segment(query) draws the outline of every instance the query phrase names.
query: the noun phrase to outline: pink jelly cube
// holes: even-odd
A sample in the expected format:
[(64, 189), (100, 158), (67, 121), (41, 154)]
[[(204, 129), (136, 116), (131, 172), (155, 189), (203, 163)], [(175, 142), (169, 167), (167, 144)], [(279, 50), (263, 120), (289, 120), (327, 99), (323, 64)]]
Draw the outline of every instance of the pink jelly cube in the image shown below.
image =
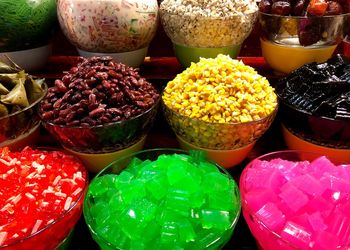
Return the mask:
[(334, 207), (334, 205), (322, 197), (315, 197), (309, 201), (306, 208), (306, 212), (310, 214), (320, 211), (322, 217), (325, 218), (329, 216), (332, 211)]
[(250, 168), (249, 170), (248, 168), (245, 178), (245, 187), (246, 185), (248, 191), (257, 188), (271, 188), (275, 192), (279, 192), (279, 188), (286, 182), (286, 180), (280, 172), (276, 169), (254, 169)]
[(337, 209), (335, 209), (333, 213), (329, 217), (326, 221), (327, 224), (328, 222), (329, 228), (328, 226), (327, 232), (328, 232), (336, 236), (339, 240), (339, 244), (343, 246), (349, 246), (350, 244), (350, 219), (349, 217), (345, 217), (343, 213)]
[(283, 228), (285, 221), (285, 216), (278, 208), (274, 203), (268, 202), (263, 206), (256, 212), (256, 216), (261, 220), (266, 227), (273, 231), (281, 230)]
[(319, 231), (323, 231), (327, 229), (327, 225), (325, 224), (324, 220), (321, 215), (321, 213), (317, 211), (318, 212), (313, 213), (308, 216), (308, 221), (310, 224), (313, 230), (313, 231), (317, 232)]
[(321, 177), (320, 181), (323, 186), (335, 192), (348, 193), (350, 192), (350, 180), (348, 179), (344, 179), (337, 176), (332, 175), (328, 173), (326, 173)]
[(244, 195), (244, 200), (246, 201), (242, 201), (243, 205), (245, 204), (249, 204), (249, 208), (254, 212), (258, 211), (259, 209), (263, 207), (266, 203), (271, 202), (275, 203), (279, 201), (276, 195), (271, 189), (265, 188), (259, 188), (261, 189), (256, 189), (252, 191), (248, 192)]
[(278, 169), (287, 180), (289, 180), (303, 173), (303, 168), (309, 164), (309, 162), (294, 162), (286, 160), (278, 159), (273, 159), (272, 161), (271, 159), (271, 164), (274, 164), (274, 167)]
[(292, 215), (292, 214), (288, 216), (288, 221), (289, 221), (295, 224), (300, 225), (308, 232), (312, 233), (313, 229), (310, 223), (309, 222), (309, 214), (305, 213), (301, 213), (303, 214)]
[(302, 208), (307, 204), (309, 200), (308, 196), (301, 191), (292, 184), (288, 182), (281, 187), (281, 192), (278, 196), (295, 212), (299, 211)]
[(315, 177), (317, 179), (321, 178), (324, 173), (333, 173), (337, 171), (336, 168), (336, 167), (326, 156), (322, 156), (318, 158), (311, 162), (308, 168), (311, 175)]
[(336, 236), (328, 232), (321, 230), (319, 230), (315, 235), (315, 240), (312, 249), (315, 250), (336, 250), (339, 243), (339, 241)]
[(281, 233), (281, 237), (285, 240), (298, 247), (302, 249), (306, 249), (310, 246), (311, 240), (311, 233), (307, 232), (305, 228), (295, 223), (288, 221), (283, 229)]
[(325, 186), (321, 184), (321, 182), (316, 179), (312, 176), (308, 174), (306, 174), (296, 177), (289, 182), (293, 184), (293, 185), (307, 194), (311, 195), (312, 196), (318, 196), (322, 194), (325, 190), (326, 188)]

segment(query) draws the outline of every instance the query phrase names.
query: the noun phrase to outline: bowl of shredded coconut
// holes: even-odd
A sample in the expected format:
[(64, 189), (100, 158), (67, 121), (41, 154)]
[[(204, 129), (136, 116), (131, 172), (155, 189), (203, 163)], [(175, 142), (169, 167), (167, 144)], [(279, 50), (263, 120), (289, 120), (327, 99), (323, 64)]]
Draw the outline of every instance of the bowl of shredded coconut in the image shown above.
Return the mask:
[(210, 58), (215, 57), (219, 54), (227, 54), (235, 58), (239, 53), (241, 45), (251, 32), (257, 18), (258, 10), (258, 6), (254, 0), (241, 0), (237, 1), (231, 0), (164, 0), (160, 5), (160, 14), (161, 22), (166, 33), (173, 42), (175, 53), (181, 64), (187, 67), (193, 62), (198, 62), (200, 57)]

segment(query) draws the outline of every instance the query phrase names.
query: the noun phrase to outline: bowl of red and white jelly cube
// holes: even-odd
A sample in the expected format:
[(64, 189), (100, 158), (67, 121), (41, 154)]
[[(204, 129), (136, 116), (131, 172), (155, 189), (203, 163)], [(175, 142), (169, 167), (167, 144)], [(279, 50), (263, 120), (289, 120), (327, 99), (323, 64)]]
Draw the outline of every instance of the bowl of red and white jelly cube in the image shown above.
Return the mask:
[(281, 151), (264, 155), (250, 162), (241, 175), (240, 186), (243, 215), (251, 231), (261, 248), (265, 250), (314, 249), (323, 250), (342, 249), (349, 249), (350, 245), (350, 165), (318, 154), (296, 151)]
[(60, 244), (70, 234), (81, 215), (84, 196), (88, 185), (88, 180), (87, 173), (82, 163), (77, 159), (60, 151), (49, 150), (49, 151), (34, 149), (28, 147), (19, 152), (12, 152), (6, 147), (0, 149), (0, 248), (9, 249), (56, 249)]

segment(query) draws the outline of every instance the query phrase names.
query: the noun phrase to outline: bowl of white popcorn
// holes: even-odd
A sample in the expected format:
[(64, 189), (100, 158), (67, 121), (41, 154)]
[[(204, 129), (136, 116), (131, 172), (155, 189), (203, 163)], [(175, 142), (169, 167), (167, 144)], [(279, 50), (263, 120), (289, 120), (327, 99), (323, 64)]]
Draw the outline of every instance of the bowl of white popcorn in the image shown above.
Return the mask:
[(239, 54), (242, 43), (250, 34), (257, 19), (258, 9), (256, 2), (253, 0), (190, 0), (164, 0), (160, 5), (160, 14), (161, 22), (166, 33), (173, 43), (175, 55), (184, 67), (190, 66), (192, 62), (197, 63), (200, 57), (210, 58), (214, 58), (219, 54), (223, 54), (230, 55), (233, 59)]

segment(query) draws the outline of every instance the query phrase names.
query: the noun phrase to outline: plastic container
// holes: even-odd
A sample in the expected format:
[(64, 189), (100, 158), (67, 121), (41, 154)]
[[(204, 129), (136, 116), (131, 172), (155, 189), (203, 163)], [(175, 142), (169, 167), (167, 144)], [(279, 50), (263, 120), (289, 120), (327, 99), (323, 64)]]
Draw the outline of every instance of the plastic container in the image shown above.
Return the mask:
[[(326, 61), (331, 57), (337, 46), (343, 39), (350, 25), (350, 14), (345, 14), (330, 16), (283, 16), (259, 12), (259, 21), (261, 28), (261, 35), (260, 40), (261, 42), (262, 54), (269, 66), (278, 74), (287, 74), (305, 64), (313, 62), (321, 63)], [(305, 32), (301, 36), (301, 31)]]
[[(188, 151), (177, 149), (151, 149), (138, 152), (121, 158), (115, 161), (106, 167), (100, 172), (96, 176), (91, 183), (93, 183), (97, 179), (102, 176), (110, 175), (118, 175), (122, 173), (132, 161), (135, 157), (143, 161), (148, 160), (155, 161), (158, 157), (162, 155), (182, 154), (189, 155)], [(91, 209), (92, 205), (96, 202), (88, 189), (88, 191), (84, 203), (84, 217), (93, 238), (98, 244), (102, 249), (120, 249), (115, 246), (105, 238), (101, 236), (100, 232), (96, 230), (96, 221), (92, 214)], [(220, 237), (213, 240), (207, 242), (207, 249), (220, 249), (229, 241), (239, 217), (240, 213), (240, 204), (238, 198), (237, 203), (239, 208), (236, 215), (232, 219), (230, 228)], [(232, 180), (233, 180), (229, 173), (219, 165), (215, 164), (218, 169), (221, 173), (225, 175)], [(238, 187), (234, 184), (234, 189), (235, 197), (239, 196), (239, 192)], [(152, 241), (152, 244), (156, 244), (157, 240), (160, 235), (156, 235), (155, 241)], [(162, 212), (161, 210), (157, 210), (157, 216), (161, 216)], [(162, 190), (167, 187), (160, 187)], [(183, 201), (179, 201), (180, 204)]]

